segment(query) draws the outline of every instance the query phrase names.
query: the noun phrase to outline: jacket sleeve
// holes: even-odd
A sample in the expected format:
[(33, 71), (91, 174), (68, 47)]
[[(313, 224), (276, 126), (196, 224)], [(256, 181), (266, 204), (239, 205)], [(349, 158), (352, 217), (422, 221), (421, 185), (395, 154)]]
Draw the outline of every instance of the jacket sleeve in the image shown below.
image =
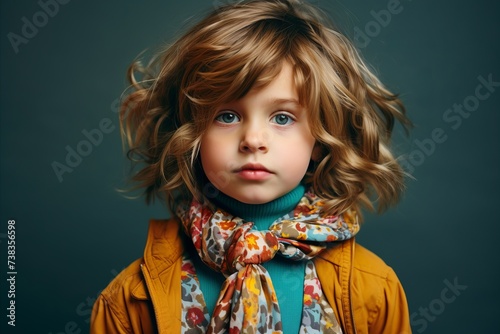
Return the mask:
[(410, 322), (408, 306), (405, 294), (402, 285), (393, 270), (390, 268), (384, 285), (383, 292), (378, 299), (378, 312), (374, 313), (371, 320), (369, 318), (369, 332), (375, 334), (412, 334)]
[(91, 318), (90, 329), (90, 334), (112, 333), (115, 334), (126, 334), (133, 333), (126, 327), (131, 328), (124, 324), (122, 319), (114, 312), (104, 297), (101, 295), (96, 301), (93, 307)]

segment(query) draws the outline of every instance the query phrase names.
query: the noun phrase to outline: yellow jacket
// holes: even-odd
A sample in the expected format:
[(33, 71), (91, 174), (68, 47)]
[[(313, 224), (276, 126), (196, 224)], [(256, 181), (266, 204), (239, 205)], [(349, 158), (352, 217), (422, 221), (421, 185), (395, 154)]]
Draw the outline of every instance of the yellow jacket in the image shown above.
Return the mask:
[[(179, 232), (179, 222), (173, 220), (154, 220), (150, 222), (148, 237), (143, 258), (137, 260), (119, 274), (100, 295), (93, 307), (90, 333), (143, 333), (180, 334), (181, 326), (181, 265), (183, 250), (183, 241)], [(375, 255), (351, 239), (325, 251), (315, 259), (315, 266), (326, 297), (336, 313), (344, 334), (386, 333), (403, 334), (411, 333), (407, 303), (403, 289), (394, 271)]]

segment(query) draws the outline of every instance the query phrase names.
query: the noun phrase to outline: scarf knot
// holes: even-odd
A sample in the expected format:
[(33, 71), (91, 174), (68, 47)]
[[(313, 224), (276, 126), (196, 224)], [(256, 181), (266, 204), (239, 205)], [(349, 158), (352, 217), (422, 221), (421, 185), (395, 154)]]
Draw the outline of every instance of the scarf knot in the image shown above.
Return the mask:
[(221, 267), (221, 272), (227, 275), (243, 269), (247, 265), (264, 263), (272, 259), (280, 248), (278, 237), (270, 231), (258, 231), (253, 229), (253, 223), (244, 223), (235, 230), (230, 238), (226, 241), (224, 246), (225, 250), (225, 266)]

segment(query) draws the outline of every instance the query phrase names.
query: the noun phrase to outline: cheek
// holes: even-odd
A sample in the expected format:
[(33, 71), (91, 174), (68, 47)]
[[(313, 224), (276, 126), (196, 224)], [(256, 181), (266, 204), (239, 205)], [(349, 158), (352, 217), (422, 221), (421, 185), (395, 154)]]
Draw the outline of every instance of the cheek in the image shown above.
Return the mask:
[(312, 151), (312, 147), (307, 146), (295, 150), (296, 162), (294, 168), (293, 168), (296, 173), (300, 174), (305, 175), (309, 166), (311, 162)]
[(314, 146), (315, 140), (312, 136), (300, 136), (297, 140), (291, 141), (286, 141), (286, 144), (279, 150), (275, 151), (275, 161), (280, 162), (285, 170), (288, 170), (291, 175), (297, 174), (298, 175), (304, 175), (310, 163)]
[(214, 175), (224, 169), (224, 162), (227, 158), (225, 155), (225, 146), (228, 144), (218, 136), (211, 135), (207, 135), (201, 138), (200, 154), (200, 158), (203, 170), (206, 176), (210, 178), (210, 175)]

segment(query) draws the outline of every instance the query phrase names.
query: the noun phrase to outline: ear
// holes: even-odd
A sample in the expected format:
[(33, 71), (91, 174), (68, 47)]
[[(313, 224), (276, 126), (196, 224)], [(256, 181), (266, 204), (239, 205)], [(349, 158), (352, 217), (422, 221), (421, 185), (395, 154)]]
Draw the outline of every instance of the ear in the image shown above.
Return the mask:
[(311, 160), (315, 162), (318, 162), (322, 159), (323, 155), (323, 147), (317, 142), (316, 142), (313, 148), (311, 156)]

